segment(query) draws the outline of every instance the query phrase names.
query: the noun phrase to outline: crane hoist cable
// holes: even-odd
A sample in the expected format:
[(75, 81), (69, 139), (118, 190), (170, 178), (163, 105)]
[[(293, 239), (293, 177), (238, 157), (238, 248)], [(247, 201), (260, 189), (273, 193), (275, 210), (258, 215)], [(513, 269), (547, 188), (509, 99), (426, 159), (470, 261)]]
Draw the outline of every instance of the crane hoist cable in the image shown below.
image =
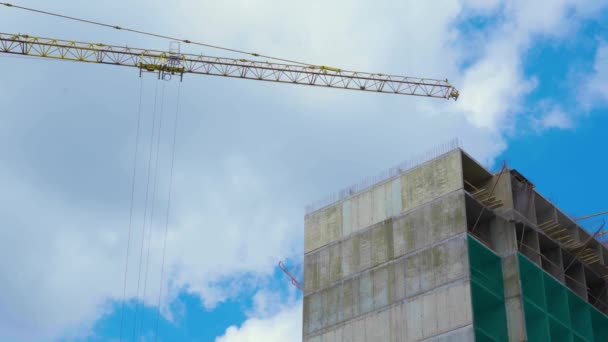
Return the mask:
[[(160, 148), (160, 144), (162, 136), (163, 123), (165, 96), (165, 86), (166, 82), (163, 82), (161, 93), (160, 114), (157, 134), (156, 137), (156, 144), (154, 172), (154, 176), (152, 186), (152, 199), (150, 204), (151, 208), (150, 213), (150, 218), (148, 230), (148, 237), (146, 262), (145, 271), (143, 292), (142, 295), (142, 304), (145, 300), (147, 287), (150, 259), (150, 253), (152, 242), (154, 221), (155, 217), (155, 207), (157, 192), (158, 176), (159, 172)], [(138, 336), (141, 336), (144, 323), (144, 313), (142, 310), (142, 319), (140, 320), (140, 324)]]
[(137, 115), (137, 120), (135, 140), (135, 148), (132, 173), (131, 186), (131, 195), (129, 217), (128, 235), (127, 244), (126, 258), (124, 271), (123, 288), (123, 297), (121, 302), (120, 317), (120, 341), (122, 341), (122, 337), (124, 325), (124, 311), (125, 307), (128, 269), (128, 265), (131, 242), (134, 205), (135, 199), (134, 200), (135, 192), (135, 186), (137, 163), (138, 158), (139, 140), (141, 124), (142, 101), (143, 87), (143, 77), (140, 81), (139, 97)]
[(216, 49), (242, 54), (290, 63), (310, 66), (311, 64), (306, 63), (293, 60), (280, 58), (261, 54), (253, 52), (249, 52), (241, 50), (223, 47), (215, 45), (198, 42), (186, 39), (182, 39), (160, 34), (143, 31), (104, 23), (80, 18), (65, 15), (42, 10), (35, 9), (3, 2), (0, 2), (1, 5), (41, 14), (70, 20), (105, 27), (134, 33), (159, 38), (182, 42), (188, 44), (196, 45)]
[(171, 150), (169, 183), (165, 224), (164, 231), (160, 274), (159, 287), (159, 291), (157, 304), (155, 328), (154, 329), (154, 341), (156, 342), (158, 337), (159, 324), (161, 307), (161, 300), (162, 296), (164, 275), (166, 250), (168, 233), (169, 219), (173, 187), (173, 179), (175, 160), (175, 148), (176, 146), (180, 107), (181, 91), (181, 83), (178, 83), (177, 96), (173, 128), (173, 134)]
[[(152, 172), (152, 165), (154, 146), (154, 140), (157, 114), (158, 94), (158, 82), (155, 83), (154, 100), (154, 104), (152, 112), (152, 127), (150, 133), (149, 153), (148, 155), (145, 191), (144, 207), (142, 229), (140, 254), (139, 257), (139, 261), (136, 296), (139, 297), (143, 266), (143, 259), (145, 246), (146, 226), (146, 222), (148, 215), (151, 174)], [(134, 317), (134, 322), (132, 334), (132, 339), (135, 341), (138, 324), (137, 326), (138, 321), (137, 321), (140, 305), (136, 302)], [(143, 316), (143, 307), (141, 315)], [(139, 320), (143, 320), (142, 316)], [(146, 299), (143, 297), (142, 301)]]

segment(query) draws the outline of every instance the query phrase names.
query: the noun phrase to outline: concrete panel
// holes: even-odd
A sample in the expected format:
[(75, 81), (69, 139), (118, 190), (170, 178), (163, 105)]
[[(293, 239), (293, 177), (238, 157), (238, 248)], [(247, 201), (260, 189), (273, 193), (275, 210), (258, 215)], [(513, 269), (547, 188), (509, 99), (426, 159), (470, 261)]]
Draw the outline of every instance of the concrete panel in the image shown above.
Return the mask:
[[(457, 307), (471, 298), (463, 295), (468, 288), (467, 284), (458, 284), (457, 286), (417, 298), (415, 302), (405, 303), (391, 307), (385, 310), (377, 310), (374, 314), (340, 324), (321, 334), (304, 340), (309, 341), (334, 342), (382, 342), (429, 341), (437, 342), (460, 341), (474, 341), (474, 333), (470, 311), (470, 307)], [(459, 318), (453, 319), (457, 314)]]
[(406, 341), (414, 341), (426, 339), (466, 325), (472, 324), (472, 309), (470, 299), (470, 287), (468, 282), (463, 282), (450, 287), (431, 292), (411, 299), (406, 302), (406, 337)]
[(357, 236), (359, 244), (358, 250), (359, 252), (358, 258), (359, 260), (359, 264), (357, 270), (360, 271), (370, 268), (372, 265), (372, 231), (366, 231), (361, 234)]
[(380, 309), (388, 305), (389, 294), (388, 271), (388, 267), (381, 267), (383, 268), (376, 269), (372, 272), (373, 286), (373, 306), (374, 310)]
[(377, 185), (369, 190), (342, 202), (342, 219), (343, 225), (342, 236), (344, 237), (355, 232), (385, 220), (400, 213), (401, 211), (401, 181), (399, 177), (391, 181)]
[[(450, 250), (450, 244), (449, 242), (436, 247), (432, 249), (432, 257), (433, 263), (432, 267), (435, 273), (435, 277), (434, 282), (435, 286), (439, 286), (445, 284), (449, 282), (448, 275), (451, 268), (452, 263), (459, 260), (450, 259), (448, 254)], [(464, 247), (463, 243), (460, 248)]]
[(421, 289), (422, 292), (425, 292), (435, 287), (435, 270), (433, 266), (433, 251), (442, 247), (437, 247), (433, 249), (427, 249), (419, 253), (418, 261), (420, 262), (419, 272), (418, 276), (420, 277)]
[(354, 231), (353, 226), (353, 214), (352, 201), (353, 200), (350, 199), (346, 200), (342, 203), (342, 236), (344, 237), (349, 235)]
[(305, 216), (304, 243), (304, 251), (305, 253), (316, 249), (321, 246), (321, 229), (320, 222), (321, 212), (316, 212), (309, 215)]
[(400, 218), (397, 225), (393, 224), (393, 251), (394, 257), (400, 256), (405, 254), (406, 247), (405, 243), (406, 236), (406, 232), (410, 231), (406, 226), (407, 222)]
[(341, 292), (341, 286), (336, 286), (331, 288), (326, 291), (322, 291), (326, 294), (325, 300), (325, 304), (323, 310), (323, 328), (334, 325), (338, 322), (339, 299)]
[[(473, 323), (473, 317), (470, 287), (470, 282), (467, 281), (451, 288), (450, 287), (448, 297), (450, 301), (449, 307), (452, 308), (449, 318), (451, 323), (450, 326), (453, 327), (462, 326)], [(442, 306), (440, 309), (444, 309)]]
[[(407, 259), (403, 259), (363, 273), (342, 282), (337, 282), (331, 287), (307, 296), (305, 302), (305, 309), (308, 314), (311, 296), (321, 296), (321, 302), (325, 303), (321, 315), (324, 319), (321, 323), (321, 329), (332, 325), (341, 324), (348, 320), (364, 315), (370, 312), (383, 310), (393, 303), (403, 301), (407, 294), (408, 298), (443, 284), (438, 284), (434, 275), (432, 264), (437, 262), (434, 257), (439, 249), (443, 251), (439, 262), (443, 264), (445, 269), (450, 269), (450, 265), (459, 261), (449, 259), (449, 251), (454, 242), (450, 240), (444, 244), (423, 251), (414, 255)], [(407, 270), (407, 263), (412, 259), (419, 264), (415, 271)], [(424, 280), (424, 287), (420, 285), (420, 279), (426, 279), (427, 276), (431, 280)], [(448, 273), (436, 267), (435, 273)], [(422, 276), (419, 270), (423, 268), (427, 270)], [(411, 289), (411, 284), (418, 284), (416, 289)], [(410, 276), (413, 281), (408, 281), (405, 276)], [(461, 242), (461, 239), (455, 239), (456, 242)], [(465, 273), (460, 273), (461, 279)], [(429, 261), (424, 261), (426, 257)], [(425, 266), (425, 262), (430, 266)], [(405, 288), (410, 285), (410, 289)]]
[(340, 342), (344, 341), (344, 327), (342, 326), (338, 326), (333, 332), (333, 336), (331, 336), (331, 341)]
[(422, 292), (422, 286), (420, 274), (420, 261), (421, 257), (420, 253), (409, 257), (404, 260), (405, 272), (404, 270), (405, 278), (404, 282), (405, 284), (405, 297), (411, 297), (416, 295)]
[(303, 336), (306, 337), (311, 331), (310, 323), (311, 313), (311, 307), (310, 303), (311, 297), (306, 295), (303, 299), (303, 326), (302, 324)]
[(416, 341), (421, 340), (424, 336), (422, 327), (424, 315), (423, 310), (423, 305), (422, 296), (406, 303), (405, 308), (405, 319), (406, 327), (405, 331), (406, 335), (406, 341)]
[(367, 342), (385, 342), (389, 340), (390, 333), (389, 326), (389, 310), (378, 312), (365, 318), (365, 334)]
[(341, 248), (342, 256), (341, 254), (342, 272), (342, 276), (346, 277), (352, 274), (357, 271), (359, 267), (358, 238), (354, 237), (348, 239), (341, 242)]
[(328, 248), (329, 250), (329, 284), (334, 283), (342, 278), (342, 259), (341, 261), (342, 253), (341, 249), (342, 243), (332, 245)]
[(373, 310), (373, 283), (371, 273), (368, 272), (361, 275), (358, 280), (359, 286), (359, 292), (358, 296), (359, 302), (359, 314), (364, 314), (369, 312)]
[(401, 186), (402, 188), (401, 182), (401, 178), (399, 177), (390, 182), (391, 189), (390, 194), (390, 205), (387, 205), (387, 216), (390, 217), (398, 215), (402, 211), (403, 205), (402, 207)]
[(437, 308), (438, 294), (441, 294), (442, 290), (441, 292), (435, 292), (421, 297), (422, 307), (422, 333), (423, 337), (427, 337), (432, 336), (441, 331), (437, 327), (439, 318), (437, 314)]
[(353, 341), (355, 340), (353, 328), (353, 321), (350, 321), (343, 326), (342, 331), (342, 340), (341, 342)]
[(408, 298), (462, 278), (465, 276), (468, 265), (468, 258), (465, 247), (466, 241), (464, 238), (456, 237), (432, 248), (428, 248), (410, 256), (405, 259), (405, 296)]
[(461, 155), (460, 151), (456, 151), (439, 158), (420, 166), (406, 173), (401, 176), (402, 190), (402, 210), (405, 211), (415, 207), (463, 187)]
[(360, 298), (360, 283), (359, 278), (354, 278), (344, 282), (346, 283), (350, 283), (351, 285), (352, 297), (353, 302), (352, 307), (352, 317), (357, 317), (363, 314), (363, 312), (361, 312), (361, 306), (362, 306)]
[(390, 338), (389, 342), (401, 342), (406, 341), (405, 328), (405, 318), (403, 314), (403, 305), (393, 306), (390, 310), (390, 315), (389, 319), (390, 321), (390, 333), (391, 331)]
[(460, 233), (466, 232), (466, 220), (465, 199), (464, 194), (456, 193), (438, 202), (433, 202), (433, 203), (427, 212), (430, 212), (430, 219), (425, 220), (424, 225), (430, 233), (427, 237), (430, 239), (429, 243), (434, 243), (443, 240)]
[(372, 265), (375, 266), (388, 261), (392, 259), (393, 253), (392, 228), (392, 220), (386, 220), (381, 223), (378, 227), (374, 227), (371, 231), (372, 237)]
[(341, 286), (341, 296), (340, 309), (338, 313), (338, 321), (342, 322), (353, 318), (355, 310), (355, 303), (353, 299), (353, 287), (354, 281), (345, 281)]
[(318, 259), (319, 265), (318, 267), (319, 271), (319, 287), (314, 289), (320, 289), (325, 288), (329, 285), (330, 275), (330, 249), (326, 248), (322, 249), (318, 252), (319, 256), (319, 261)]
[(362, 193), (355, 198), (357, 223), (354, 230), (355, 231), (371, 226), (373, 222), (372, 217), (372, 195), (370, 190)]
[(419, 221), (420, 214), (416, 212), (411, 212), (405, 216), (393, 219), (393, 234), (394, 252), (394, 256), (398, 257), (407, 253), (415, 249), (415, 242), (419, 239), (417, 235), (421, 228), (416, 226), (416, 221)]
[(372, 201), (372, 224), (383, 221), (387, 218), (387, 204), (386, 200), (387, 196), (387, 188), (389, 192), (391, 189), (389, 183), (385, 183), (374, 187), (371, 189)]
[(307, 292), (315, 291), (339, 280), (351, 275), (390, 261), (393, 255), (393, 243), (392, 220), (388, 219), (374, 226), (368, 230), (352, 236), (344, 241), (317, 250), (305, 256), (305, 288)]
[(365, 320), (361, 319), (354, 321), (351, 327), (352, 330), (353, 342), (367, 342), (366, 340), (365, 327)]
[(322, 293), (317, 293), (310, 296), (308, 296), (309, 310), (308, 334), (310, 334), (321, 329), (322, 325), (322, 311), (323, 307), (322, 298)]
[(455, 238), (448, 241), (446, 245), (447, 249), (447, 282), (452, 282), (469, 274), (469, 263), (467, 241), (466, 235), (462, 235), (461, 237)]
[(458, 312), (459, 307), (453, 307), (453, 302), (448, 296), (450, 291), (439, 291), (435, 297), (435, 302), (438, 306), (439, 303), (445, 303), (446, 310), (437, 310), (436, 315), (437, 313), (435, 328), (439, 331), (446, 331), (450, 330), (451, 326), (452, 317), (455, 312)]
[(466, 217), (464, 203), (464, 195), (461, 193), (456, 193), (419, 208), (393, 220), (393, 231), (394, 257), (396, 258), (402, 255), (431, 245), (454, 235), (466, 232)]
[(342, 204), (338, 204), (312, 213), (305, 217), (305, 254), (327, 244), (337, 240), (342, 237)]
[(345, 237), (360, 230), (385, 220), (400, 213), (402, 208), (401, 201), (401, 181), (399, 177), (394, 180), (380, 184), (364, 192), (346, 200), (341, 203), (341, 219), (342, 225), (341, 236)]
[(304, 258), (305, 262), (304, 267), (304, 272), (305, 276), (304, 281), (304, 285), (305, 293), (313, 292), (321, 288), (320, 277), (320, 270), (321, 262), (320, 258), (321, 254), (319, 253), (313, 253), (305, 256)]
[(398, 261), (391, 265), (389, 269), (389, 281), (391, 285), (389, 287), (390, 293), (389, 298), (391, 302), (395, 302), (403, 300), (405, 297), (405, 279), (406, 261), (407, 260), (403, 259)]

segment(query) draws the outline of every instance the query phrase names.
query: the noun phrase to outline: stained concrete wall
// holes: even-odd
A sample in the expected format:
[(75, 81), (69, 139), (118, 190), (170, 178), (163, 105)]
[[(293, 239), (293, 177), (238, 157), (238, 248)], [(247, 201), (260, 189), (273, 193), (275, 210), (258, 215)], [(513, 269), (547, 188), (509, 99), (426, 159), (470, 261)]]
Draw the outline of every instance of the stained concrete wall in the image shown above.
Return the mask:
[(438, 244), (429, 247), (406, 255), (390, 262), (337, 282), (330, 287), (324, 288), (305, 296), (304, 311), (304, 334), (313, 334), (337, 324), (384, 308), (395, 303), (399, 303), (425, 294), (451, 283), (467, 278), (468, 260), (466, 253), (466, 242), (463, 235), (459, 234)]
[(404, 211), (415, 207), (463, 187), (462, 166), (462, 156), (460, 150), (455, 152), (434, 160), (410, 171), (401, 176), (402, 191), (401, 194), (403, 209)]
[(449, 340), (450, 336), (472, 336), (472, 321), (466, 240), (466, 220), (464, 194), (462, 187), (462, 166), (460, 151), (455, 151), (325, 209), (307, 215), (305, 222), (304, 341), (386, 341)]
[(359, 341), (363, 342), (376, 341), (391, 341), (395, 342), (408, 341), (474, 341), (472, 325), (472, 314), (470, 309), (470, 285), (468, 281), (462, 281), (422, 295), (416, 296), (381, 310), (348, 321), (307, 339), (311, 342), (342, 342)]
[(305, 217), (305, 230), (304, 235), (305, 239), (305, 243), (304, 247), (305, 253), (315, 250), (333, 241), (340, 239), (342, 235), (342, 205), (334, 205), (312, 213)]
[(368, 190), (326, 208), (321, 209), (305, 216), (305, 254), (333, 242), (343, 239), (356, 232), (444, 195), (463, 187), (462, 176), (462, 155), (460, 150), (456, 150), (441, 157), (421, 165), (399, 176), (381, 183)]
[(395, 217), (371, 226), (348, 239), (332, 243), (305, 255), (305, 289), (306, 293), (312, 292), (328, 286), (332, 283), (402, 256), (424, 248), (455, 235), (466, 232), (466, 219), (464, 211), (464, 197), (462, 193), (455, 192), (447, 196)]
[(343, 237), (347, 236), (371, 225), (382, 221), (393, 216), (397, 215), (402, 211), (401, 190), (401, 178), (395, 178), (378, 185), (367, 191), (346, 200), (341, 204), (342, 208)]

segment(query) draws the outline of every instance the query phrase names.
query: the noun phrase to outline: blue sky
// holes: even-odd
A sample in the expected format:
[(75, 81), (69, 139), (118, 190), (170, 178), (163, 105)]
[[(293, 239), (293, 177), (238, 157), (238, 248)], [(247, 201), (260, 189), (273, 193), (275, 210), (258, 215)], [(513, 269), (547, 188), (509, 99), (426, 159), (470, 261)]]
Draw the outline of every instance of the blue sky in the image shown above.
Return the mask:
[[(2, 106), (0, 132), (0, 272), (8, 276), (0, 282), (0, 341), (118, 341), (123, 316), (123, 340), (132, 340), (135, 312), (141, 325), (134, 334), (147, 341), (203, 341), (230, 342), (301, 340), (301, 296), (275, 265), (284, 259), (296, 275), (301, 276), (304, 205), (458, 136), (468, 152), (493, 169), (503, 160), (533, 181), (539, 190), (573, 217), (608, 209), (606, 178), (608, 114), (608, 3), (593, 0), (515, 1), (448, 0), (437, 3), (414, 1), (314, 1), (298, 4), (275, 0), (180, 1), (106, 1), (102, 3), (56, 1), (51, 4), (22, 0), (18, 4), (165, 34), (346, 69), (448, 79), (462, 92), (458, 102), (352, 92), (187, 75), (181, 85), (181, 100), (164, 277), (160, 276), (163, 236), (168, 193), (172, 124), (176, 109), (178, 82), (161, 83), (127, 68), (47, 61), (0, 56)], [(166, 50), (166, 41), (84, 25), (0, 7), (0, 31)], [(142, 115), (126, 293), (123, 289), (139, 88), (142, 92)], [(164, 106), (158, 156), (153, 150), (153, 209), (145, 208), (145, 191), (155, 99)], [(149, 271), (137, 287), (140, 252)], [(184, 47), (184, 51), (223, 56), (225, 52)], [(141, 242), (144, 213), (152, 236)], [(602, 222), (596, 218), (585, 223), (591, 230)], [(161, 285), (159, 330), (155, 325)]]

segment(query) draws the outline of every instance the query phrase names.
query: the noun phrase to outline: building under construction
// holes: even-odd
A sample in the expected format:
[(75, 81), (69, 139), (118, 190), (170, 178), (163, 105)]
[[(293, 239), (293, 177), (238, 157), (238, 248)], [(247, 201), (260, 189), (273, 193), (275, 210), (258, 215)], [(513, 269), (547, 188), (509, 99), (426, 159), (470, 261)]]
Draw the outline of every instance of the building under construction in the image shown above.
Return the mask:
[(419, 164), (392, 169), (385, 175), (341, 192), (331, 200), (309, 210), (305, 219), (304, 309), (303, 336), (304, 342), (369, 341), (608, 341), (608, 298), (606, 277), (608, 273), (608, 250), (592, 235), (535, 190), (533, 184), (517, 171), (504, 166), (500, 172), (492, 174), (456, 145), (435, 154), (435, 158)]

